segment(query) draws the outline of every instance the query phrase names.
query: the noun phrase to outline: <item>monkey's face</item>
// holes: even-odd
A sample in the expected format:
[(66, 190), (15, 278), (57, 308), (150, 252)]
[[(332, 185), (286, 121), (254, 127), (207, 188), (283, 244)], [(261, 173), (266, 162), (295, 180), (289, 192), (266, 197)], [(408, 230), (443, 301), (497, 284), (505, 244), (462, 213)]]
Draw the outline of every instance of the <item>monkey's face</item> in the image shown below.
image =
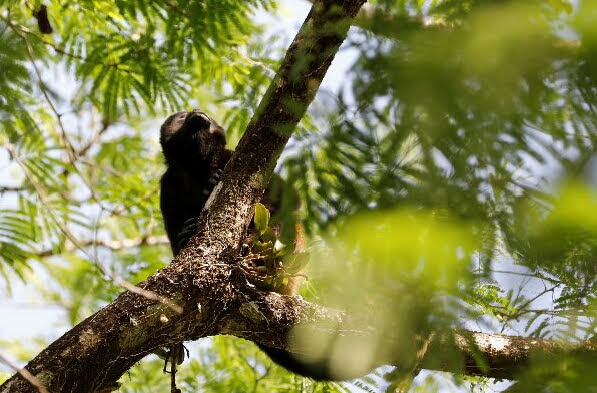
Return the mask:
[(188, 112), (184, 111), (178, 112), (168, 117), (160, 128), (160, 142), (168, 165), (176, 164), (187, 165), (201, 164), (209, 162), (215, 154), (224, 149), (226, 142), (224, 130), (221, 126), (206, 114), (197, 109)]

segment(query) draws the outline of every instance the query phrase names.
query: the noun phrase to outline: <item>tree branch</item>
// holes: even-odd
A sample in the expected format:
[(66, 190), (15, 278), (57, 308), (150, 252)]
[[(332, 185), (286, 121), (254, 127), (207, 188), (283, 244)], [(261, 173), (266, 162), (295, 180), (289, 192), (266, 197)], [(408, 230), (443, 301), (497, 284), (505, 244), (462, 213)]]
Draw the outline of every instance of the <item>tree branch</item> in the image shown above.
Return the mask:
[(0, 195), (7, 192), (21, 192), (25, 189), (24, 186), (4, 186), (0, 185)]
[[(411, 339), (421, 341), (423, 350), (417, 356), (417, 367), (434, 370), (512, 380), (525, 367), (529, 365), (532, 358), (544, 356), (556, 358), (571, 354), (588, 354), (597, 355), (597, 342), (587, 341), (573, 344), (554, 340), (542, 340), (524, 337), (459, 330), (442, 336), (435, 335), (427, 338), (414, 337)], [(269, 292), (239, 306), (239, 314), (231, 315), (222, 321), (220, 333), (233, 335), (263, 344), (295, 352), (299, 349), (291, 344), (286, 346), (278, 339), (285, 334), (290, 338), (290, 344), (303, 329), (325, 326), (332, 327), (330, 334), (342, 336), (342, 346), (355, 344), (355, 350), (362, 349), (359, 344), (371, 337), (382, 337), (388, 347), (399, 347), (403, 337), (387, 335), (387, 331), (398, 331), (385, 326), (382, 331), (378, 330), (374, 322), (361, 319), (354, 315), (325, 308), (298, 298), (285, 296)], [(390, 358), (379, 358), (364, 366), (368, 371), (374, 367), (387, 364), (404, 367)], [(454, 362), (454, 353), (449, 350), (454, 348), (462, 357), (462, 362)], [(350, 353), (351, 348), (343, 348), (344, 353)]]
[(80, 241), (78, 245), (68, 244), (63, 247), (51, 248), (35, 253), (35, 256), (40, 257), (47, 257), (60, 254), (64, 252), (73, 252), (81, 248), (94, 247), (103, 247), (115, 251), (136, 247), (147, 245), (156, 245), (161, 244), (165, 245), (169, 244), (167, 236), (164, 235), (160, 236), (146, 236), (135, 238), (116, 240), (107, 240), (96, 239), (84, 241)]
[[(198, 234), (171, 264), (137, 286), (171, 300), (184, 310), (178, 314), (168, 306), (134, 293), (125, 292), (109, 305), (76, 326), (44, 350), (27, 365), (26, 369), (51, 392), (104, 392), (117, 389), (118, 380), (132, 365), (157, 348), (222, 332), (222, 322), (231, 315), (241, 315), (240, 306), (260, 294), (249, 286), (241, 270), (235, 267), (237, 246), (250, 219), (254, 202), (260, 197), (278, 158), (292, 131), (305, 112), (341, 44), (345, 38), (352, 19), (366, 0), (323, 0), (315, 4), (289, 49), (280, 69), (247, 129), (201, 217)], [(0, 387), (0, 392), (38, 392), (36, 388), (19, 374), (15, 374)]]

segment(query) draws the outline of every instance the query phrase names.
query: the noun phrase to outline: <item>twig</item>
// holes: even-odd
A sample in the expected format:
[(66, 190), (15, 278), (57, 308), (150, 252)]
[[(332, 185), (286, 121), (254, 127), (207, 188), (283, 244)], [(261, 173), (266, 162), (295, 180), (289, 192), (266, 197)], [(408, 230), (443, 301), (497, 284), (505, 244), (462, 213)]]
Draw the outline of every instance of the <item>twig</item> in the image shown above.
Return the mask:
[[(84, 248), (91, 247), (103, 247), (114, 251), (146, 245), (169, 244), (168, 237), (164, 235), (162, 236), (148, 236), (130, 239), (114, 240), (103, 240), (97, 239), (80, 242), (79, 245)], [(75, 247), (77, 246), (72, 245), (62, 248), (53, 248), (45, 250), (35, 254), (38, 257), (46, 257), (59, 254), (64, 251), (71, 252), (79, 248)]]
[(17, 163), (24, 171), (25, 175), (36, 191), (43, 205), (48, 211), (51, 217), (65, 237), (73, 243), (75, 247), (84, 253), (94, 264), (102, 274), (110, 277), (115, 283), (132, 292), (140, 295), (152, 300), (158, 301), (171, 308), (178, 313), (182, 313), (182, 308), (174, 303), (170, 300), (153, 292), (137, 287), (123, 279), (112, 271), (108, 271), (100, 264), (98, 260), (88, 253), (75, 236), (71, 232), (64, 222), (63, 224), (58, 215), (51, 205), (43, 188), (32, 175), (17, 153), (14, 144), (8, 144), (7, 149)]
[(25, 368), (21, 368), (1, 353), (0, 354), (0, 361), (11, 368), (16, 372), (17, 372), (24, 378), (38, 389), (40, 393), (50, 393), (48, 389), (44, 386), (38, 378), (32, 374)]
[[(70, 141), (67, 134), (66, 130), (62, 121), (62, 116), (58, 111), (56, 107), (50, 98), (44, 85), (40, 70), (35, 62), (31, 45), (26, 36), (27, 32), (21, 25), (18, 30), (12, 22), (8, 21), (9, 25), (14, 32), (22, 38), (26, 46), (29, 59), (39, 80), (39, 86), (45, 99), (56, 118), (60, 131), (60, 135), (58, 139), (62, 141), (66, 149), (69, 163), (74, 171), (80, 178), (90, 191), (93, 200), (103, 209), (110, 210), (104, 206), (100, 198), (98, 198), (93, 187), (88, 180), (78, 168), (76, 164), (78, 157), (79, 159), (78, 153)], [(86, 149), (92, 146), (89, 145)], [(102, 132), (106, 130), (99, 130)]]
[(21, 186), (0, 186), (0, 194), (7, 192), (20, 192), (24, 190), (25, 189)]
[[(133, 74), (133, 72), (129, 69), (121, 67), (119, 63), (105, 63), (98, 60), (88, 58), (77, 54), (71, 53), (60, 47), (54, 43), (49, 41), (43, 37), (35, 33), (25, 26), (21, 25), (16, 25), (22, 33), (32, 36), (36, 38), (44, 44), (52, 48), (56, 52), (68, 57), (79, 60), (85, 63), (90, 63), (99, 65), (105, 67), (109, 67), (114, 68), (119, 71), (128, 74)], [(13, 23), (5, 18), (1, 18), (4, 20), (14, 28)]]
[(178, 305), (171, 300), (152, 291), (147, 290), (134, 285), (128, 282), (117, 275), (111, 272), (110, 275), (111, 277), (117, 285), (121, 286), (129, 291), (142, 296), (148, 299), (158, 301), (165, 305), (169, 307), (174, 311), (180, 314), (183, 312), (183, 308)]

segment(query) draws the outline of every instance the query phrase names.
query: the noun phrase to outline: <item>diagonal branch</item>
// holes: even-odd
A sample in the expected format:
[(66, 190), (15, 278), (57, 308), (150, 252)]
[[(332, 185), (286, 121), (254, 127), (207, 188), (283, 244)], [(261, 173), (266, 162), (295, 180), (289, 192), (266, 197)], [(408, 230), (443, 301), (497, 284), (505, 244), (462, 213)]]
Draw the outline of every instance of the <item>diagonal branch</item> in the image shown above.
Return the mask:
[[(51, 392), (106, 392), (118, 388), (118, 380), (132, 365), (157, 348), (220, 333), (223, 319), (230, 315), (240, 315), (239, 308), (244, 301), (259, 295), (247, 283), (241, 271), (234, 266), (237, 254), (234, 252), (250, 219), (253, 203), (259, 198), (280, 154), (292, 131), (307, 109), (336, 53), (346, 36), (351, 20), (366, 0), (322, 0), (315, 4), (289, 49), (280, 69), (240, 142), (236, 152), (224, 172), (222, 181), (214, 191), (199, 223), (199, 235), (194, 237), (187, 248), (168, 266), (137, 286), (171, 300), (184, 310), (179, 314), (170, 307), (132, 292), (123, 293), (113, 302), (76, 326), (44, 350), (27, 365), (26, 369)], [(19, 374), (15, 374), (0, 387), (0, 392), (38, 392), (36, 388)]]

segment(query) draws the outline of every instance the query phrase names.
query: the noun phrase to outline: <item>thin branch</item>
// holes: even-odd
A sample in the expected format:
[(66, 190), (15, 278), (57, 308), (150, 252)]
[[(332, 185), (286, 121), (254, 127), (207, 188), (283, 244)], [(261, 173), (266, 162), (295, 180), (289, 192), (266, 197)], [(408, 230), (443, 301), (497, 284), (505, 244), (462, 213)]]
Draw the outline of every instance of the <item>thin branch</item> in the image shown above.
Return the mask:
[(275, 71), (267, 66), (265, 63), (258, 61), (254, 60), (248, 56), (240, 52), (240, 50), (237, 50), (237, 54), (245, 61), (249, 64), (253, 66), (261, 68), (267, 75), (267, 76), (271, 78), (275, 75)]
[[(28, 56), (36, 74), (39, 82), (39, 86), (45, 100), (54, 114), (60, 130), (60, 134), (59, 139), (65, 147), (69, 163), (74, 171), (85, 185), (91, 194), (92, 200), (96, 203), (103, 209), (108, 211), (112, 211), (112, 209), (105, 207), (101, 199), (96, 196), (95, 189), (88, 179), (79, 169), (76, 164), (79, 157), (78, 152), (71, 143), (62, 120), (62, 114), (60, 114), (49, 96), (44, 84), (41, 73), (35, 61), (31, 44), (27, 38), (27, 31), (25, 27), (15, 24), (8, 20), (8, 24), (14, 32), (22, 38), (26, 46)], [(88, 145), (83, 147), (82, 151), (85, 152), (89, 149), (102, 132), (107, 129), (107, 125), (99, 130), (96, 137), (92, 137)], [(68, 173), (68, 169), (64, 172)]]
[(553, 279), (544, 275), (540, 273), (527, 273), (501, 270), (493, 269), (488, 270), (493, 273), (506, 274), (516, 275), (526, 277), (535, 278), (547, 281), (553, 284), (561, 285), (563, 283), (559, 280)]
[(31, 44), (27, 38), (25, 33), (22, 34), (18, 29), (16, 29), (14, 23), (9, 23), (14, 32), (22, 38), (26, 46), (28, 56), (39, 82), (39, 87), (45, 99), (56, 118), (60, 129), (60, 138), (67, 149), (67, 154), (72, 165), (74, 165), (75, 158), (75, 150), (67, 136), (65, 128), (62, 120), (62, 116), (59, 112), (49, 96), (42, 78), (41, 73), (35, 61)]
[[(100, 247), (107, 248), (113, 251), (117, 251), (147, 245), (157, 245), (159, 244), (166, 245), (170, 243), (166, 235), (160, 236), (148, 236), (130, 239), (114, 240), (105, 240), (97, 239), (79, 242), (79, 246), (83, 248), (96, 247)], [(64, 247), (47, 249), (34, 254), (38, 257), (47, 257), (60, 254), (64, 252), (72, 252), (80, 248), (72, 244), (71, 244)]]
[(50, 393), (46, 387), (40, 382), (38, 378), (33, 375), (25, 368), (20, 368), (17, 364), (13, 362), (0, 352), (0, 361), (11, 368), (33, 385), (35, 386), (40, 393)]
[(82, 246), (80, 242), (72, 233), (66, 224), (62, 222), (58, 214), (54, 209), (51, 204), (44, 189), (29, 171), (27, 167), (17, 153), (15, 146), (11, 144), (7, 144), (7, 148), (12, 157), (23, 170), (27, 178), (34, 188), (42, 203), (59, 229), (65, 236), (77, 249), (81, 251), (91, 260), (101, 273), (111, 278), (115, 283), (132, 292), (144, 296), (150, 300), (157, 300), (168, 306), (178, 313), (182, 312), (181, 308), (170, 300), (153, 292), (135, 286), (122, 278), (112, 271), (108, 271)]
[(81, 147), (76, 153), (77, 157), (80, 157), (86, 155), (90, 148), (94, 146), (98, 142), (101, 135), (105, 133), (112, 123), (104, 120), (100, 128), (94, 128), (94, 131), (91, 137), (86, 144)]
[(62, 222), (62, 221), (50, 202), (44, 189), (30, 172), (29, 170), (18, 154), (15, 145), (8, 143), (6, 147), (11, 156), (23, 171), (26, 177), (33, 187), (37, 194), (40, 200), (59, 229), (73, 244), (78, 245), (79, 243), (78, 239), (71, 233), (66, 224)]
[(71, 53), (60, 47), (54, 43), (49, 41), (43, 37), (33, 32), (24, 26), (20, 26), (23, 32), (29, 35), (33, 36), (39, 40), (44, 44), (52, 48), (56, 52), (61, 54), (67, 57), (79, 60), (85, 63), (89, 63), (98, 65), (104, 67), (109, 68), (107, 67), (113, 68), (121, 72), (131, 75), (134, 73), (131, 69), (124, 68), (118, 63), (105, 63), (99, 60), (93, 59), (88, 58), (83, 56)]
[(167, 0), (165, 0), (162, 2), (172, 10), (181, 16), (185, 17), (186, 19), (187, 15), (187, 14), (185, 10), (179, 7), (171, 2)]
[(24, 187), (22, 186), (0, 186), (0, 194), (7, 192), (20, 192), (24, 191)]
[(183, 313), (183, 308), (168, 298), (160, 295), (152, 291), (147, 290), (140, 287), (132, 284), (115, 274), (111, 274), (112, 278), (116, 284), (126, 289), (131, 292), (142, 296), (147, 299), (152, 300), (158, 301), (163, 304), (169, 307), (174, 311), (180, 314)]

